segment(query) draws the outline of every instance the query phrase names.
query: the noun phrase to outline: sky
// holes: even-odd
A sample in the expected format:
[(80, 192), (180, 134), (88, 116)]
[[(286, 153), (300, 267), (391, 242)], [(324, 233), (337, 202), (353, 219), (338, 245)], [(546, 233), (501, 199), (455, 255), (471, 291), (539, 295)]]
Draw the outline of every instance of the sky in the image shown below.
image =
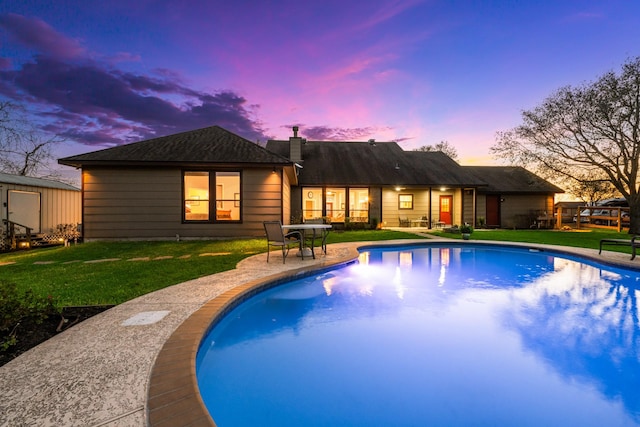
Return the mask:
[(461, 1), (457, 0), (324, 0), (320, 1), (278, 0), (199, 0), (181, 1), (5, 0), (0, 3), (0, 100), (12, 100), (24, 106), (33, 122), (45, 132), (62, 136), (66, 141), (55, 149), (58, 158), (216, 124), (252, 141), (264, 143), (269, 139), (288, 139), (293, 125), (299, 126), (301, 136), (313, 140), (397, 141), (406, 151), (444, 141), (456, 148), (461, 165), (503, 164), (489, 153), (497, 133), (520, 125), (523, 110), (533, 109), (560, 87), (585, 85), (608, 71), (619, 71), (625, 61), (640, 55), (640, 2), (624, 0)]

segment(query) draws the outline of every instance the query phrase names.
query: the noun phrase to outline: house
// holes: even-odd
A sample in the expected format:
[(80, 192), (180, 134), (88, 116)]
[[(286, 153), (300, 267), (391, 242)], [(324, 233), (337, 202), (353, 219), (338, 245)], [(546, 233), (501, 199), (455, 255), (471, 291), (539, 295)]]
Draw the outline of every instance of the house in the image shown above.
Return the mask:
[(80, 189), (64, 183), (45, 179), (4, 173), (0, 173), (0, 244), (4, 247), (5, 239), (12, 224), (16, 233), (26, 233), (25, 227), (29, 229), (31, 234), (49, 233), (56, 230), (59, 226), (70, 224), (76, 225), (81, 222), (81, 194)]
[[(298, 136), (298, 127), (293, 127), (294, 135), (287, 140), (269, 140), (264, 148), (217, 126), (215, 126), (60, 159), (61, 164), (82, 168), (84, 239), (146, 239), (234, 237), (263, 235), (262, 221), (279, 219), (285, 223), (322, 217), (338, 224), (349, 222), (382, 223), (388, 226), (398, 226), (400, 217), (429, 226), (474, 223), (479, 216), (486, 215), (487, 197), (503, 194), (518, 195), (524, 207), (531, 201), (534, 210), (538, 208), (541, 194), (532, 191), (527, 181), (522, 182), (522, 193), (511, 193), (484, 180), (482, 171), (461, 166), (441, 152), (404, 151), (396, 142), (359, 142), (308, 141)], [(547, 183), (543, 207), (554, 192), (563, 191)], [(501, 208), (499, 220), (506, 223), (512, 211)], [(515, 180), (519, 176), (529, 179), (533, 174), (513, 175)]]

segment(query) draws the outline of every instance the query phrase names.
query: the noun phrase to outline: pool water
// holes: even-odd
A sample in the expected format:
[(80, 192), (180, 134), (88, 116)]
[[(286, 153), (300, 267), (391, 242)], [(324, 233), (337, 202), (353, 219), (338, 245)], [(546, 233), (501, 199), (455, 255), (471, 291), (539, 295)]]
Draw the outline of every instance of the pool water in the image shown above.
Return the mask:
[(197, 379), (204, 402), (218, 427), (262, 426), (640, 426), (640, 385), (639, 272), (606, 266), (555, 253), (477, 245), (460, 247), (450, 246), (398, 247), (363, 251), (358, 263), (275, 287), (244, 302), (213, 327), (197, 355)]

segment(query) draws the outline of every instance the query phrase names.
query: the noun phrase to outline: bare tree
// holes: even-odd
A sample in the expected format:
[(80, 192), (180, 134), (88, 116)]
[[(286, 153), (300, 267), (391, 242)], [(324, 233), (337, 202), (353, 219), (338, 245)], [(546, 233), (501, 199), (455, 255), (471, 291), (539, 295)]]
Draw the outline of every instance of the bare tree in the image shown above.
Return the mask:
[(434, 145), (429, 145), (421, 146), (413, 151), (421, 151), (425, 152), (438, 151), (442, 152), (454, 160), (458, 160), (458, 154), (456, 148), (447, 141), (442, 141)]
[(640, 191), (638, 179), (640, 152), (640, 57), (625, 62), (620, 73), (608, 72), (594, 82), (577, 87), (563, 87), (546, 99), (536, 108), (522, 113), (523, 123), (509, 131), (498, 133), (496, 144), (490, 149), (494, 155), (511, 163), (531, 168), (538, 174), (556, 182), (573, 180), (579, 183), (591, 182), (594, 176), (599, 176), (608, 181), (630, 204), (630, 233), (640, 233)]
[(58, 135), (50, 136), (37, 129), (27, 120), (22, 107), (9, 101), (0, 102), (0, 171), (17, 175), (36, 176), (47, 178), (59, 178), (58, 174), (50, 172), (47, 168), (49, 161), (53, 159), (53, 148), (63, 140)]

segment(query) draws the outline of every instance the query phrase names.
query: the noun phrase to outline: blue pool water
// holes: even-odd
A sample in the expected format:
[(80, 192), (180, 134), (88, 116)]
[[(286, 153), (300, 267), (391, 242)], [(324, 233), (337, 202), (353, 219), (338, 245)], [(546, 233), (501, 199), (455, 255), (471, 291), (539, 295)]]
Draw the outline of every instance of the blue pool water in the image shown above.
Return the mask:
[(197, 356), (197, 379), (204, 402), (219, 427), (262, 426), (640, 426), (640, 273), (546, 252), (478, 245), (461, 247), (449, 246), (400, 247), (362, 251), (359, 263), (295, 281), (261, 293), (238, 306), (210, 331)]

